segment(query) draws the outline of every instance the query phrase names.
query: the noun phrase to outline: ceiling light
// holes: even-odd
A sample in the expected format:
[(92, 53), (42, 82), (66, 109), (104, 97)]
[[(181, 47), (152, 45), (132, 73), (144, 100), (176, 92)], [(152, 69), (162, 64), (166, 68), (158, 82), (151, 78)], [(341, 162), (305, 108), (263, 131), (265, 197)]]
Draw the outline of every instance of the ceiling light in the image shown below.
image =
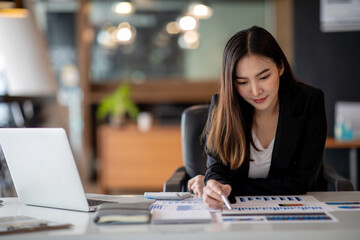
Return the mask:
[(206, 19), (211, 17), (213, 13), (212, 8), (204, 4), (200, 3), (194, 3), (189, 6), (189, 13), (200, 19)]
[(180, 28), (178, 23), (176, 22), (169, 22), (166, 26), (166, 31), (170, 34), (178, 34), (180, 32)]
[(115, 13), (120, 14), (129, 14), (133, 12), (134, 10), (133, 4), (131, 2), (127, 1), (121, 1), (123, 2), (119, 2), (115, 4), (114, 3), (113, 9)]
[(197, 20), (192, 16), (188, 15), (181, 18), (180, 17), (179, 24), (180, 28), (185, 31), (188, 31), (196, 29), (197, 25)]
[(120, 44), (129, 44), (133, 42), (135, 40), (136, 32), (135, 28), (132, 26), (127, 22), (122, 22), (124, 23), (119, 24), (118, 28), (115, 32), (116, 39), (119, 45)]

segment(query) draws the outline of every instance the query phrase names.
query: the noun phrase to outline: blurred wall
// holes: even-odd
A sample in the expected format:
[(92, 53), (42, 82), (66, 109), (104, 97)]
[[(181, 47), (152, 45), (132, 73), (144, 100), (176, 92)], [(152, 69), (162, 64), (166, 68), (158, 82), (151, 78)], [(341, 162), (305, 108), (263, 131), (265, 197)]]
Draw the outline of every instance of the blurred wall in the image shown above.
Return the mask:
[(255, 0), (257, 1), (223, 2), (225, 3), (214, 2), (211, 4), (214, 14), (210, 19), (200, 20), (200, 26), (199, 30), (200, 38), (200, 46), (195, 50), (189, 50), (185, 52), (185, 76), (193, 78), (212, 78), (215, 76), (220, 76), (221, 68), (222, 54), (226, 43), (233, 34), (240, 30), (256, 25), (263, 27), (266, 27), (266, 21), (270, 21), (272, 19), (266, 19), (265, 11), (268, 11), (267, 7), (264, 1)]
[[(359, 62), (360, 50), (360, 32), (340, 32), (324, 33), (320, 31), (320, 13), (319, 0), (313, 1), (293, 0), (294, 18), (294, 71), (296, 76), (302, 81), (319, 88), (324, 91), (328, 126), (328, 136), (333, 136), (334, 132), (334, 105), (336, 101), (360, 101), (360, 71)], [(348, 163), (349, 153), (347, 149), (340, 150), (336, 149), (327, 149), (325, 152), (326, 162), (334, 166), (341, 175), (349, 177), (349, 165)]]
[(313, 1), (294, 0), (294, 70), (295, 74), (300, 80), (322, 89), (325, 93), (325, 97), (328, 126), (328, 135), (333, 137), (334, 115), (334, 106), (336, 101), (360, 101), (360, 69), (359, 65), (360, 47), (360, 32), (340, 32), (324, 33), (320, 31), (320, 15), (319, 0)]

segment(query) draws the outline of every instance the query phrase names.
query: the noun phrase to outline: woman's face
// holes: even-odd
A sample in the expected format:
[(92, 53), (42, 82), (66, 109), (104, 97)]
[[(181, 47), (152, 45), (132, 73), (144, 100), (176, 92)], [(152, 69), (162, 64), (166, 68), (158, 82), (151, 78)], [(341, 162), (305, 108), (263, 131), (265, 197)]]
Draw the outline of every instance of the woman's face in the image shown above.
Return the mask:
[(241, 97), (255, 108), (255, 112), (264, 111), (273, 111), (278, 105), (278, 94), (280, 78), (283, 72), (283, 68), (279, 69), (273, 61), (269, 58), (257, 55), (247, 55), (239, 60), (236, 66), (236, 73), (235, 80), (236, 88)]

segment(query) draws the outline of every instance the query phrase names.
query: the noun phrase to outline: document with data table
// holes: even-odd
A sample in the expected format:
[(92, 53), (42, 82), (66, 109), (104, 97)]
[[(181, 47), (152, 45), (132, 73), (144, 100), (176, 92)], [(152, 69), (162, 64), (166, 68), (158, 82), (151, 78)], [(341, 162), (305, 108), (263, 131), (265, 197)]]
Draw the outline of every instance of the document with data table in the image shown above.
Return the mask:
[(237, 197), (237, 202), (232, 205), (232, 210), (223, 209), (221, 214), (223, 222), (229, 222), (233, 223), (235, 222), (242, 223), (251, 222), (255, 223), (268, 222), (323, 222), (336, 221), (338, 220), (329, 213), (332, 209), (324, 203), (317, 200), (315, 197), (306, 195), (293, 195), (291, 196), (251, 196)]
[(324, 203), (318, 201), (315, 197), (306, 195), (293, 195), (289, 196), (252, 196), (236, 197), (237, 203), (230, 205), (232, 206), (232, 210), (223, 209), (223, 213), (231, 214), (246, 213), (293, 213), (316, 212), (325, 212), (332, 211), (332, 209)]
[(236, 197), (237, 202), (231, 205), (232, 209), (228, 210), (225, 206), (222, 210), (210, 209), (203, 203), (202, 198), (192, 198), (174, 201), (168, 200), (157, 201), (151, 205), (150, 209), (153, 217), (152, 222), (156, 224), (173, 223), (201, 223), (210, 222), (211, 219), (210, 214), (212, 212), (220, 217), (222, 222), (235, 223), (244, 223), (251, 222), (255, 223), (270, 222), (291, 222), (298, 221), (305, 222), (338, 221), (329, 212), (334, 210), (326, 204), (317, 200), (315, 197), (306, 195), (297, 195), (277, 196), (240, 196)]
[(190, 198), (182, 200), (158, 200), (151, 205), (150, 209), (152, 216), (152, 224), (183, 224), (206, 223), (210, 223), (212, 220), (209, 210), (203, 202), (201, 198)]

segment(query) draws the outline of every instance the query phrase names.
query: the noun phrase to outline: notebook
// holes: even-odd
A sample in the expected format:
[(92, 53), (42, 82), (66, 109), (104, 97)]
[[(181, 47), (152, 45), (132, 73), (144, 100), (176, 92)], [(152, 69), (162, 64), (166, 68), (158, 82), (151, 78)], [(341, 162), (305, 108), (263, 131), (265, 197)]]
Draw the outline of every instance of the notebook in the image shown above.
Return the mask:
[(150, 209), (151, 203), (140, 202), (142, 203), (105, 203), (100, 205), (95, 214), (93, 219), (95, 223), (100, 224), (140, 224), (149, 223), (151, 218)]
[(95, 206), (90, 206), (86, 197), (72, 152), (68, 140), (66, 133), (63, 128), (0, 128), (0, 143), (20, 202), (29, 205), (48, 207), (72, 210), (85, 211), (95, 211), (97, 206), (104, 201), (95, 201)]

